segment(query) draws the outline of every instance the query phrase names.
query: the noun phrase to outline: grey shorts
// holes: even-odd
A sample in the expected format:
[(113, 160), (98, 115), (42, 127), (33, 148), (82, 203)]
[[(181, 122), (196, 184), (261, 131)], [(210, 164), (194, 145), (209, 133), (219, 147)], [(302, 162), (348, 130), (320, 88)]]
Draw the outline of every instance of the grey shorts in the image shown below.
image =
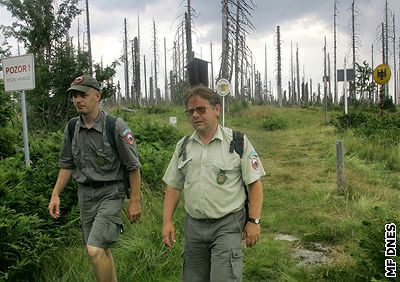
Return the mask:
[(119, 235), (122, 231), (122, 221), (120, 217), (120, 213), (123, 206), (125, 195), (124, 185), (123, 182), (95, 189), (90, 187), (80, 185), (78, 191), (78, 195), (83, 236), (85, 246), (88, 245), (106, 249), (110, 248), (117, 240)]

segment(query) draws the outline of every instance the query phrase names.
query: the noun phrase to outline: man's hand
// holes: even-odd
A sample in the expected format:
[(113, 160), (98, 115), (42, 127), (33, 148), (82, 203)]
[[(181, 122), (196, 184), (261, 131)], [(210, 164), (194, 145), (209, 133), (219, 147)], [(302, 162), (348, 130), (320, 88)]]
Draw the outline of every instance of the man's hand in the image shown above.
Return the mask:
[(255, 224), (250, 222), (247, 222), (243, 233), (243, 241), (244, 239), (247, 247), (251, 247), (255, 245), (260, 239), (260, 235), (261, 229), (259, 224)]
[(163, 223), (162, 232), (162, 236), (164, 244), (170, 248), (174, 247), (173, 246), (176, 242), (176, 235), (174, 226), (172, 222), (165, 222)]
[(127, 211), (127, 216), (128, 218), (131, 223), (135, 223), (140, 217), (141, 213), (141, 207), (140, 200), (137, 200), (131, 199), (128, 204)]
[(60, 213), (59, 209), (60, 205), (60, 199), (58, 195), (52, 195), (48, 208), (50, 216), (54, 218), (54, 219), (58, 219), (60, 217)]

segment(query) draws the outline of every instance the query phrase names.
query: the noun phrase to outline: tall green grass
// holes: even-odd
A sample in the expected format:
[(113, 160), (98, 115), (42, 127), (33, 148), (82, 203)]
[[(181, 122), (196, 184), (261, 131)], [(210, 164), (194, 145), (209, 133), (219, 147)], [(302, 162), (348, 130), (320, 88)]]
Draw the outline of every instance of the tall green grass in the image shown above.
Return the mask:
[[(384, 235), (384, 225), (391, 222), (400, 223), (399, 178), (398, 171), (399, 147), (386, 147), (385, 152), (380, 154), (378, 145), (367, 144), (352, 134), (339, 135), (331, 125), (325, 125), (323, 109), (279, 108), (268, 106), (250, 106), (250, 109), (241, 109), (241, 115), (227, 114), (225, 124), (246, 133), (259, 154), (268, 175), (263, 179), (264, 197), (262, 220), (262, 238), (254, 248), (245, 248), (244, 281), (370, 281), (374, 279), (384, 279), (383, 247)], [(147, 188), (143, 189), (142, 216), (138, 224), (131, 225), (124, 219), (125, 231), (113, 250), (119, 281), (180, 281), (182, 266), (183, 235), (182, 226), (184, 213), (182, 204), (178, 208), (175, 220), (178, 236), (177, 244), (170, 250), (163, 246), (161, 237), (162, 217), (162, 192)], [(94, 277), (89, 260), (80, 243), (80, 236), (76, 232), (76, 244), (66, 246), (52, 257), (43, 269), (42, 277), (47, 281), (93, 281)], [(328, 263), (303, 266), (293, 255), (296, 248), (312, 249), (316, 242), (327, 248)], [(338, 193), (336, 186), (335, 142), (338, 138), (345, 141), (345, 162), (346, 188), (344, 193)], [(175, 108), (150, 117), (154, 122), (167, 123), (169, 116), (178, 116), (178, 130), (186, 135), (192, 131), (183, 114), (183, 108)], [(266, 131), (263, 127), (263, 119), (276, 116), (287, 121), (287, 127), (277, 131)], [(296, 242), (278, 241), (274, 239), (277, 234), (288, 234), (298, 238)]]

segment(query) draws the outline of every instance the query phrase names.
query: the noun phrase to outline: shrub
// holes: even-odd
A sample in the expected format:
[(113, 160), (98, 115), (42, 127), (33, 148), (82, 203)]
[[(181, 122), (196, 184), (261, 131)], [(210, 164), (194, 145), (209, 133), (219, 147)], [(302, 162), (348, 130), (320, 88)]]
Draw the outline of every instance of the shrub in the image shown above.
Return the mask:
[(54, 253), (59, 246), (66, 243), (66, 239), (73, 240), (69, 233), (70, 228), (78, 227), (76, 220), (78, 216), (76, 188), (76, 183), (72, 182), (64, 190), (61, 200), (61, 212), (63, 216), (57, 221), (50, 219), (47, 208), (51, 193), (58, 171), (57, 162), (62, 133), (49, 134), (44, 137), (36, 136), (31, 139), (30, 145), (32, 163), (30, 167), (25, 166), (23, 154), (19, 153), (0, 161), (0, 242), (0, 251), (2, 255), (0, 262), (0, 280), (7, 279), (14, 281), (31, 281), (33, 272), (40, 272), (43, 261), (49, 253)]
[(279, 117), (273, 116), (275, 117), (267, 117), (263, 120), (262, 125), (263, 128), (268, 131), (272, 131), (276, 130), (285, 129), (288, 127), (288, 122), (287, 120), (280, 117)]
[(16, 152), (17, 146), (19, 139), (19, 135), (17, 131), (11, 127), (5, 126), (7, 127), (0, 127), (0, 159), (5, 158), (6, 158), (15, 154)]
[(242, 112), (249, 109), (249, 105), (247, 101), (243, 99), (239, 99), (241, 100), (233, 100), (229, 105), (229, 113), (233, 116), (240, 116)]
[[(369, 218), (362, 221), (363, 225), (362, 232), (359, 244), (361, 251), (360, 253), (353, 253), (353, 256), (357, 262), (360, 270), (358, 273), (361, 279), (370, 281), (374, 279), (385, 279), (385, 273), (384, 269), (385, 261), (384, 245), (385, 231), (385, 224), (393, 223), (399, 226), (399, 219), (393, 212), (392, 214), (386, 209), (377, 206), (372, 209), (372, 216)], [(400, 262), (399, 258), (395, 256), (394, 260), (399, 264)], [(396, 242), (396, 249), (399, 250), (399, 244)]]
[[(47, 223), (34, 214), (30, 215), (16, 212), (16, 211), (4, 206), (0, 206), (0, 235), (0, 252), (2, 256), (0, 263), (0, 280), (19, 281), (31, 281), (31, 274), (39, 271), (41, 262), (56, 249), (54, 245), (54, 240), (42, 230), (46, 229)], [(29, 209), (24, 212), (29, 213)]]
[(15, 106), (11, 99), (11, 95), (4, 92), (3, 89), (3, 84), (0, 80), (0, 127), (2, 127), (8, 124), (15, 116)]
[(142, 179), (153, 188), (161, 187), (162, 183), (162, 177), (167, 167), (176, 145), (182, 135), (174, 126), (157, 123), (146, 120), (136, 120), (132, 122), (134, 134), (137, 141), (137, 146), (140, 156), (142, 166), (141, 169)]

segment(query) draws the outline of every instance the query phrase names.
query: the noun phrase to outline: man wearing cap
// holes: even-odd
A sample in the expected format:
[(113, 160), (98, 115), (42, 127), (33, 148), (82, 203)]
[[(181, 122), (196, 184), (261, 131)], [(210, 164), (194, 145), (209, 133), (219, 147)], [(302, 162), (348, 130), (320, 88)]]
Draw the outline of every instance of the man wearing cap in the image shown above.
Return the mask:
[(124, 169), (128, 169), (130, 192), (130, 198), (127, 208), (127, 216), (132, 223), (137, 221), (141, 214), (140, 197), (140, 165), (139, 158), (131, 131), (121, 118), (116, 118), (115, 129), (115, 139), (116, 149), (113, 148), (112, 143), (108, 138), (106, 124), (107, 113), (100, 109), (101, 87), (97, 80), (87, 75), (81, 75), (74, 80), (67, 92), (71, 97), (79, 116), (71, 135), (67, 124), (64, 131), (64, 137), (59, 160), (60, 170), (52, 194), (48, 209), (51, 216), (56, 219), (60, 217), (60, 195), (62, 191), (72, 177), (79, 183), (78, 194), (83, 235), (86, 248), (93, 264), (97, 281), (117, 281), (115, 266), (110, 248), (117, 240), (118, 236), (122, 231), (122, 222), (119, 216), (123, 206), (125, 194), (124, 180)]

